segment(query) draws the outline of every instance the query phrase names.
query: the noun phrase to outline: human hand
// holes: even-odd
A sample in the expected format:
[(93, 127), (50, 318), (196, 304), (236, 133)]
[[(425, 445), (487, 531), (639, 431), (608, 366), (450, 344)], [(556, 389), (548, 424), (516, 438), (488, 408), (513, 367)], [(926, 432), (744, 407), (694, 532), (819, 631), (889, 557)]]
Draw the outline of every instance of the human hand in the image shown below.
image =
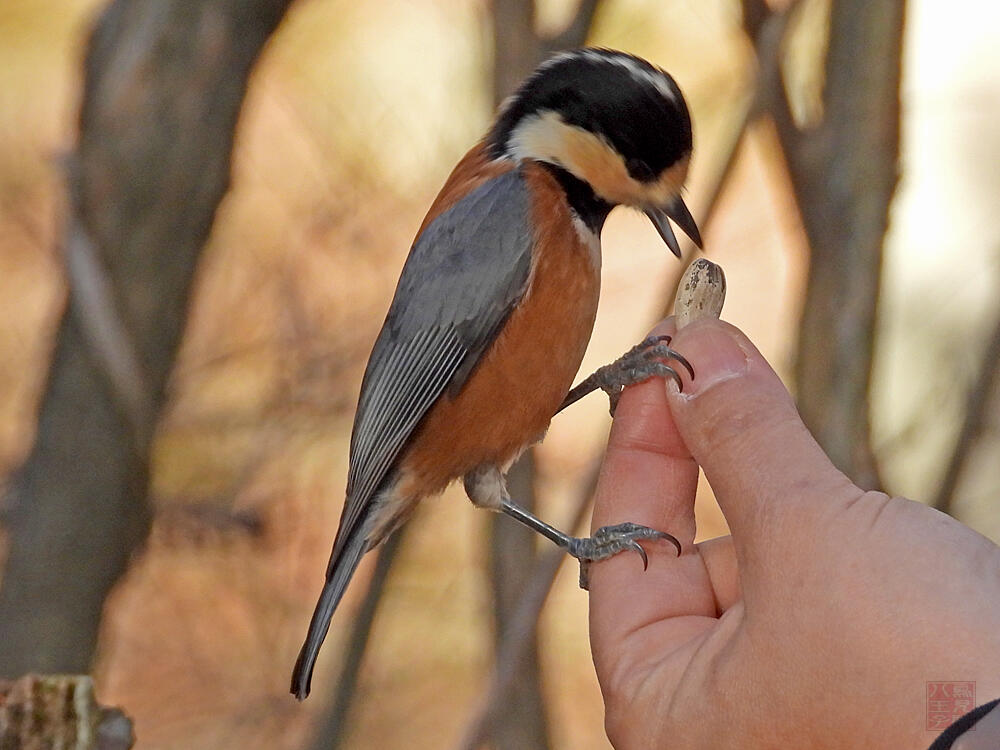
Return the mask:
[[(704, 318), (677, 332), (672, 345), (693, 363), (697, 375), (679, 394), (674, 384), (657, 379), (625, 390), (615, 419), (597, 492), (594, 528), (628, 520), (671, 532), (685, 547), (679, 559), (671, 545), (646, 544), (650, 568), (643, 574), (637, 556), (623, 554), (590, 567), (591, 647), (605, 700), (607, 733), (618, 750), (637, 748), (927, 748), (938, 732), (927, 730), (926, 685), (929, 681), (975, 681), (978, 705), (1000, 696), (1000, 547), (947, 516), (910, 500), (860, 490), (836, 470), (803, 425), (783, 384), (751, 342), (732, 325)], [(700, 464), (732, 529), (732, 536), (695, 544), (694, 498)], [(674, 333), (670, 319), (653, 333)]]

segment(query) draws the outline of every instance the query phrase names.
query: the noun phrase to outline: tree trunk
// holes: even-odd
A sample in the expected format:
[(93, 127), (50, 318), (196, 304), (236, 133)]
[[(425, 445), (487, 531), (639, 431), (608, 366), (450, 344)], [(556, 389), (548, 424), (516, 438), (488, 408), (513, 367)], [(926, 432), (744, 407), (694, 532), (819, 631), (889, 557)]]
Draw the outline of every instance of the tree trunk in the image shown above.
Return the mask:
[(795, 373), (799, 407), (805, 422), (835, 464), (863, 488), (880, 488), (881, 484), (870, 437), (869, 393), (882, 262), (882, 246), (898, 175), (901, 61), (905, 1), (869, 2), (865, 0), (834, 0), (831, 11), (822, 123), (809, 131), (797, 131), (782, 95), (772, 106), (812, 253), (800, 330)]
[[(493, 99), (496, 105), (510, 95), (538, 63), (542, 54), (542, 46), (535, 29), (535, 5), (533, 0), (493, 0), (493, 20), (494, 59), (492, 71)], [(535, 563), (535, 535), (528, 529), (497, 513), (490, 522), (490, 560), (494, 610), (494, 643), (498, 650)], [(513, 680), (518, 687), (510, 693), (510, 700), (491, 728), (490, 743), (496, 750), (543, 749), (550, 747), (541, 681), (537, 636), (533, 631), (530, 646), (526, 649)], [(508, 488), (513, 500), (528, 510), (535, 509), (533, 450), (529, 450), (508, 472)]]
[[(597, 0), (582, 0), (568, 28), (556, 38), (546, 39), (535, 30), (535, 0), (493, 0), (493, 99), (497, 105), (514, 90), (548, 53), (584, 44), (598, 4)], [(494, 603), (495, 643), (499, 650), (535, 567), (535, 534), (498, 514), (491, 521), (490, 544)], [(513, 681), (517, 686), (511, 693), (503, 715), (492, 726), (491, 741), (496, 750), (543, 749), (550, 746), (540, 672), (537, 635), (534, 629), (531, 634), (532, 642), (524, 652)], [(508, 482), (511, 498), (527, 510), (535, 508), (533, 451), (529, 450), (509, 471)]]
[(36, 442), (16, 482), (8, 531), (9, 553), (0, 590), (0, 674), (14, 676), (27, 672), (88, 672), (93, 657), (105, 598), (147, 535), (151, 516), (147, 498), (149, 444), (183, 330), (197, 258), (208, 236), (217, 206), (228, 188), (234, 131), (252, 65), (292, 0), (117, 0), (102, 14), (92, 36), (86, 60), (79, 143), (69, 175), (71, 202), (66, 244), (71, 296), (60, 324), (41, 408)]

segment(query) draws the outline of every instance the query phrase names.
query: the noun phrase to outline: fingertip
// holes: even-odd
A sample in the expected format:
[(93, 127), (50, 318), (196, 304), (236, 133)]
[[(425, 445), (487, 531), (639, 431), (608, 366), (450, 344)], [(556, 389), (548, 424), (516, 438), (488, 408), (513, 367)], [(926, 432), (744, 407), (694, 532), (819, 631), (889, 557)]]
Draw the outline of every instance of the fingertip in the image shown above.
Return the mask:
[(682, 395), (685, 400), (690, 400), (714, 387), (719, 383), (746, 375), (754, 358), (764, 360), (752, 343), (736, 328), (715, 318), (704, 318), (693, 322), (676, 333), (674, 340), (674, 348), (678, 348), (689, 363), (693, 373), (689, 381), (683, 389), (673, 388), (668, 383), (668, 394), (673, 396)]
[(663, 336), (669, 336), (672, 338), (676, 335), (677, 329), (675, 316), (671, 315), (658, 322), (648, 333), (648, 337)]
[(692, 363), (696, 375), (680, 392), (668, 383), (664, 390), (678, 432), (705, 473), (735, 534), (742, 530), (743, 521), (758, 523), (788, 502), (804, 502), (802, 487), (828, 485), (829, 480), (843, 481), (843, 475), (836, 470), (805, 427), (787, 389), (759, 351), (738, 328), (710, 317), (693, 322), (678, 332), (673, 343)]

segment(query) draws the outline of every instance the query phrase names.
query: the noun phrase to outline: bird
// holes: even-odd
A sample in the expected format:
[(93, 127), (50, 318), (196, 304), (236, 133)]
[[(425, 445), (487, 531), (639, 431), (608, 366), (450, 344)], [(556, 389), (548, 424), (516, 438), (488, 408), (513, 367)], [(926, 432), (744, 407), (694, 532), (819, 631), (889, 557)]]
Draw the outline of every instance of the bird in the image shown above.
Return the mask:
[(293, 671), (291, 691), (300, 701), (309, 695), (314, 664), (336, 608), (363, 555), (376, 547), (405, 521), (419, 501), (461, 479), (472, 504), (509, 515), (564, 548), (584, 565), (630, 549), (647, 559), (639, 540), (666, 539), (681, 549), (673, 536), (631, 522), (603, 528), (583, 539), (565, 534), (523, 509), (508, 494), (503, 476), (524, 449), (541, 439), (555, 413), (598, 387), (610, 395), (612, 416), (622, 388), (655, 376), (671, 377), (684, 387), (673, 360), (694, 377), (692, 366), (661, 337), (648, 339), (571, 389), (594, 326), (600, 289), (601, 229), (612, 208), (621, 205), (644, 211), (671, 252), (682, 257), (671, 220), (700, 248), (700, 232), (681, 196), (692, 154), (692, 122), (677, 82), (661, 68), (629, 53), (603, 48), (584, 48), (559, 53), (544, 61), (502, 105), (486, 135), (459, 161), (428, 210), (405, 261), (386, 318), (374, 344), (363, 378), (351, 439), (346, 498), (321, 593)]

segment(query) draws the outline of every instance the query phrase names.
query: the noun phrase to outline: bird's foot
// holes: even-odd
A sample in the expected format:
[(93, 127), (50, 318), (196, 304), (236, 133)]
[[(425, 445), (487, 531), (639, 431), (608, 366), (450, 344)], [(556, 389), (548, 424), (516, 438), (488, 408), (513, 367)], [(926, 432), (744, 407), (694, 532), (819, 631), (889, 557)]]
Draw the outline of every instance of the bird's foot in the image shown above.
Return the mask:
[(642, 558), (644, 570), (648, 568), (648, 556), (639, 541), (657, 539), (668, 541), (677, 547), (678, 557), (681, 553), (681, 545), (677, 539), (670, 534), (631, 522), (627, 522), (615, 525), (601, 527), (590, 537), (571, 537), (566, 547), (568, 553), (580, 561), (580, 588), (589, 589), (589, 567), (590, 563), (608, 558), (629, 550), (636, 552)]
[[(628, 522), (599, 528), (591, 537), (573, 537), (548, 524), (522, 508), (505, 496), (501, 501), (500, 510), (534, 531), (546, 537), (581, 562), (580, 587), (588, 590), (588, 567), (591, 562), (599, 561), (629, 550), (636, 552), (643, 559), (644, 571), (648, 566), (648, 556), (639, 541), (658, 539), (668, 541), (676, 547), (679, 556), (682, 550), (680, 542), (672, 535), (636, 523)], [(477, 488), (474, 482), (471, 487)]]
[(613, 418), (622, 393), (626, 387), (640, 383), (654, 377), (671, 377), (677, 384), (679, 389), (683, 391), (683, 383), (678, 371), (663, 361), (672, 360), (678, 363), (694, 378), (694, 371), (691, 365), (680, 353), (669, 347), (672, 338), (668, 335), (650, 336), (631, 349), (617, 360), (598, 369), (591, 377), (595, 385), (605, 392), (609, 398), (609, 411)]

